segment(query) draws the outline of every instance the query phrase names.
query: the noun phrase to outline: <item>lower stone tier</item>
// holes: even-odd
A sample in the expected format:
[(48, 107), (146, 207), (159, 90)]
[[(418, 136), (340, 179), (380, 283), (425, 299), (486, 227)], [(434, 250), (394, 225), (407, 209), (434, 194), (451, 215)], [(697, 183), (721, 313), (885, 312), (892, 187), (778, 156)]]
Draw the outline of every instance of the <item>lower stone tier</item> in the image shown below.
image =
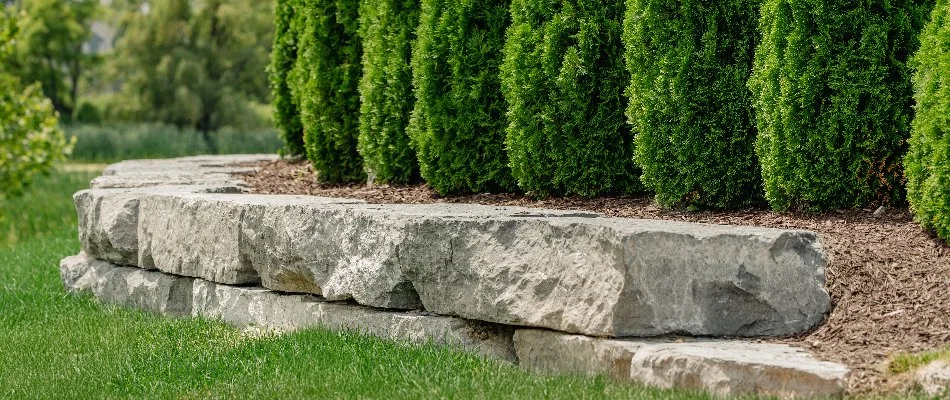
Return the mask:
[(105, 303), (138, 308), (167, 315), (215, 318), (237, 326), (282, 331), (319, 327), (328, 329), (356, 331), (376, 337), (415, 342), (434, 342), (517, 364), (532, 371), (564, 374), (607, 375), (620, 380), (636, 381), (659, 387), (676, 387), (703, 390), (720, 395), (768, 395), (786, 398), (840, 397), (846, 389), (849, 370), (842, 365), (819, 361), (803, 351), (787, 345), (732, 341), (696, 340), (692, 341), (603, 339), (535, 329), (526, 329), (417, 312), (400, 312), (370, 308), (349, 303), (331, 302), (309, 295), (290, 295), (259, 288), (236, 287), (136, 268), (122, 267), (82, 255), (65, 258), (61, 263), (61, 275), (67, 290), (74, 294), (89, 293)]

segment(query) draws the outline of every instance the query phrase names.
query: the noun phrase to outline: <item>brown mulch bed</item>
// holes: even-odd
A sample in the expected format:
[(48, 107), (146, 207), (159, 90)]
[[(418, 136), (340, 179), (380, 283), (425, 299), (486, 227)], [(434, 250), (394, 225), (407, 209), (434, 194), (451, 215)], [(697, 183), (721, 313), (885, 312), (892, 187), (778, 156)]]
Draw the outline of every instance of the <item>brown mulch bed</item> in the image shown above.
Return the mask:
[(834, 300), (834, 308), (826, 323), (815, 331), (804, 336), (780, 341), (806, 347), (822, 359), (844, 363), (852, 368), (852, 391), (863, 392), (891, 388), (900, 383), (885, 370), (891, 355), (900, 352), (916, 352), (950, 345), (950, 247), (915, 224), (907, 208), (879, 210), (848, 210), (819, 214), (779, 213), (762, 210), (735, 212), (687, 212), (659, 208), (650, 197), (558, 198), (539, 200), (515, 194), (485, 194), (441, 198), (425, 185), (369, 187), (365, 185), (330, 186), (316, 183), (308, 163), (279, 162), (262, 164), (263, 171), (244, 177), (254, 192), (261, 194), (295, 194), (362, 199), (372, 203), (469, 203), (592, 211), (612, 217), (639, 218), (800, 229), (818, 232), (831, 261), (827, 270), (828, 286)]

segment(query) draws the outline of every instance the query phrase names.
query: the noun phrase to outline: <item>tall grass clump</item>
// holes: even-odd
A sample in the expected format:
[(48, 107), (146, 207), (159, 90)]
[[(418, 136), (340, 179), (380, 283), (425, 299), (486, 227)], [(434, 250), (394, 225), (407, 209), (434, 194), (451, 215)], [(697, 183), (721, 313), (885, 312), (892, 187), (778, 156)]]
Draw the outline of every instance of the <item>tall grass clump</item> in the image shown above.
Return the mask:
[(756, 54), (754, 72), (749, 85), (753, 91), (759, 132), (757, 145), (768, 202), (777, 210), (800, 209), (819, 210), (901, 202), (904, 197), (902, 159), (906, 151), (913, 111), (911, 72), (906, 62), (918, 46), (918, 32), (933, 0), (764, 0), (761, 11), (760, 30), (763, 36)]
[(411, 52), (419, 17), (419, 4), (417, 0), (362, 0), (360, 7), (360, 33), (363, 49), (363, 73), (360, 85), (361, 105), (359, 121), (359, 136), (358, 149), (363, 158), (366, 170), (375, 181), (387, 183), (408, 183), (418, 179), (418, 162), (415, 152), (412, 148), (407, 130), (415, 99), (412, 92)]
[(905, 160), (908, 199), (917, 221), (926, 228), (934, 231), (944, 239), (950, 241), (950, 0), (939, 0), (921, 37), (921, 46), (913, 61), (917, 108), (910, 141), (910, 150)]
[(314, 0), (301, 2), (296, 11), (304, 14), (304, 24), (299, 33), (298, 56), (290, 76), (293, 99), (299, 106), (304, 133), (304, 140), (307, 156), (321, 181), (328, 182), (358, 181), (365, 178), (362, 159), (357, 150), (360, 105), (359, 86), (362, 68), (362, 48), (359, 36), (359, 0)]
[(508, 0), (422, 0), (420, 20), (412, 59), (414, 92), (417, 100), (411, 117), (409, 133), (418, 156), (422, 176), (439, 194), (512, 190), (516, 187), (509, 168), (505, 147), (506, 106), (502, 96), (499, 74), (505, 30), (509, 25)]
[(275, 12), (275, 34), (269, 70), (269, 74), (272, 92), (275, 122), (283, 139), (285, 152), (289, 155), (296, 156), (305, 156), (305, 150), (303, 138), (303, 129), (298, 107), (292, 96), (291, 84), (288, 80), (290, 72), (295, 66), (298, 54), (298, 38), (301, 25), (305, 20), (300, 0), (277, 0)]
[(511, 7), (513, 23), (508, 33), (503, 68), (503, 87), (509, 110), (507, 142), (513, 172), (521, 188), (534, 195), (575, 194), (586, 196), (614, 193), (626, 194), (640, 191), (639, 172), (633, 161), (633, 135), (624, 115), (628, 103), (622, 92), (630, 81), (624, 62), (621, 38), (624, 1), (574, 0), (513, 0)]
[(680, 0), (627, 0), (627, 11), (624, 26), (627, 66), (632, 78), (628, 91), (630, 101), (628, 116), (636, 135), (635, 146), (636, 160), (643, 170), (642, 181), (656, 196), (657, 202), (666, 207), (684, 206), (723, 209), (751, 206), (762, 201), (761, 177), (755, 150), (756, 133), (752, 109), (752, 97), (746, 85), (751, 72), (756, 42), (759, 0), (694, 1)]

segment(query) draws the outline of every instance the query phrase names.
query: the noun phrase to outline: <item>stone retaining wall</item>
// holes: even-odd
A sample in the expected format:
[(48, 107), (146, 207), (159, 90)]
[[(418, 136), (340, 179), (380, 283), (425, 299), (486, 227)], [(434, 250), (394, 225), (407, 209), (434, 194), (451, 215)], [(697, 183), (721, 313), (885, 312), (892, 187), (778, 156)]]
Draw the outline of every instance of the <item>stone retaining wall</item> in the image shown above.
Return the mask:
[(174, 315), (197, 315), (286, 330), (315, 326), (358, 330), (381, 337), (438, 341), (511, 361), (520, 360), (527, 368), (565, 372), (602, 373), (661, 386), (688, 386), (725, 394), (750, 393), (801, 396), (842, 394), (847, 371), (841, 366), (819, 362), (792, 347), (741, 342), (676, 342), (596, 339), (592, 337), (653, 337), (672, 334), (739, 337), (784, 336), (806, 332), (822, 322), (831, 305), (824, 284), (825, 255), (815, 234), (809, 232), (610, 218), (588, 213), (471, 205), (370, 205), (358, 200), (243, 194), (246, 186), (236, 174), (254, 170), (240, 164), (274, 158), (270, 156), (231, 156), (152, 161), (129, 161), (113, 165), (88, 190), (75, 194), (84, 254), (62, 262), (63, 280), (71, 291), (89, 291), (102, 300)]

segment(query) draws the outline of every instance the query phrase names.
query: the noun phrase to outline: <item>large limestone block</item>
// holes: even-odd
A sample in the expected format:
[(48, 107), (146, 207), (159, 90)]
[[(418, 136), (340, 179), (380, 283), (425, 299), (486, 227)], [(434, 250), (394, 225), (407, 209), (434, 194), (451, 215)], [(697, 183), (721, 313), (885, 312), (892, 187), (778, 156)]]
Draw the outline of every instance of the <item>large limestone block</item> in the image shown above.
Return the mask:
[(266, 154), (256, 155), (246, 155), (196, 156), (170, 159), (134, 160), (127, 160), (107, 166), (102, 175), (110, 175), (145, 174), (154, 173), (162, 171), (169, 172), (174, 171), (197, 172), (242, 173), (253, 167), (243, 167), (242, 164), (261, 162), (271, 162), (279, 160), (279, 156)]
[(937, 360), (919, 369), (915, 374), (915, 381), (925, 393), (931, 396), (946, 396), (950, 397), (950, 362), (941, 360)]
[(754, 394), (775, 396), (783, 398), (822, 398), (842, 396), (847, 387), (848, 369), (840, 364), (818, 361), (802, 350), (787, 345), (720, 341), (655, 344), (644, 346), (638, 350), (631, 363), (631, 378), (649, 385), (666, 388), (685, 388), (700, 389), (724, 396)]
[[(259, 252), (256, 242), (246, 239), (243, 230), (246, 210), (266, 205), (278, 210), (303, 202), (329, 205), (355, 202), (351, 200), (310, 198), (299, 196), (267, 196), (212, 194), (194, 194), (178, 193), (174, 194), (145, 196), (140, 202), (138, 238), (139, 236), (139, 253), (138, 266), (173, 274), (200, 278), (214, 282), (235, 285), (257, 284), (262, 279), (251, 263), (252, 256)], [(296, 253), (294, 257), (303, 257), (304, 253)]]
[(136, 268), (122, 267), (92, 258), (83, 254), (61, 260), (60, 271), (68, 292), (75, 293), (89, 293), (101, 301), (116, 305), (176, 316), (190, 315), (193, 285), (194, 280)]
[(531, 371), (558, 374), (604, 375), (621, 380), (630, 379), (631, 362), (637, 350), (643, 346), (643, 342), (598, 339), (586, 336), (565, 334), (551, 331), (531, 329), (520, 329), (515, 332), (513, 340), (519, 363), (522, 367)]
[(145, 189), (95, 189), (80, 191), (74, 195), (74, 203), (77, 210), (79, 225), (79, 235), (83, 250), (92, 257), (122, 265), (138, 266), (138, 229), (139, 203), (142, 198), (157, 193), (240, 193), (240, 189), (233, 186), (164, 186)]
[(617, 379), (638, 381), (649, 385), (667, 388), (674, 387), (707, 391), (725, 396), (759, 395), (791, 398), (840, 397), (847, 388), (848, 369), (840, 364), (818, 361), (802, 350), (787, 345), (744, 342), (711, 341), (679, 342), (609, 340), (538, 330), (518, 330), (513, 338), (520, 365), (529, 370), (562, 374), (607, 375)]
[(423, 218), (399, 252), (402, 264), (427, 311), (506, 324), (540, 327), (595, 336), (651, 336), (684, 332), (696, 335), (757, 336), (764, 335), (790, 335), (806, 331), (820, 323), (830, 308), (830, 299), (824, 287), (825, 256), (814, 233), (805, 232), (610, 218), (504, 216), (484, 218)]
[(194, 293), (194, 315), (219, 319), (238, 326), (254, 326), (281, 331), (289, 331), (317, 327), (334, 330), (354, 331), (382, 338), (420, 343), (431, 342), (458, 347), (495, 358), (514, 361), (514, 351), (511, 343), (512, 329), (448, 317), (379, 310), (351, 304), (330, 302), (306, 295), (287, 295), (260, 288), (235, 287), (197, 280)]

